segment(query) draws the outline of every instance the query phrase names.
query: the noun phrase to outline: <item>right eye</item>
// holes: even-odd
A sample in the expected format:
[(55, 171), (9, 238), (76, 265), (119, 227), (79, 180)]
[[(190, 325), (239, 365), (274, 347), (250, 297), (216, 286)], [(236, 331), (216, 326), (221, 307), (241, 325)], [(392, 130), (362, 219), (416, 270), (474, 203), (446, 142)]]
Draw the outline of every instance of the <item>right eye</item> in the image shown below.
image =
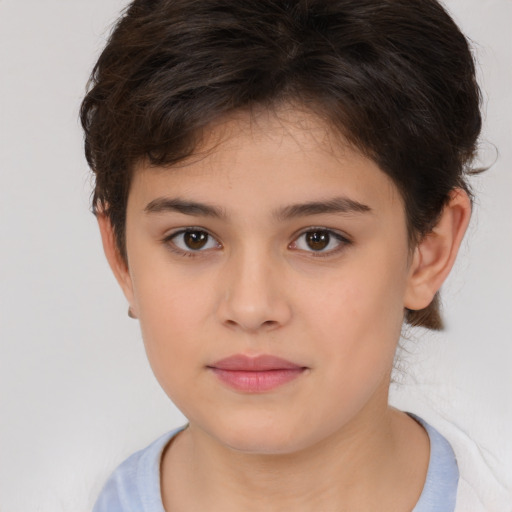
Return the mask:
[(199, 229), (185, 229), (172, 234), (165, 239), (166, 242), (171, 244), (174, 251), (182, 254), (191, 256), (195, 253), (201, 252), (210, 249), (220, 248), (221, 247), (220, 243), (207, 232)]

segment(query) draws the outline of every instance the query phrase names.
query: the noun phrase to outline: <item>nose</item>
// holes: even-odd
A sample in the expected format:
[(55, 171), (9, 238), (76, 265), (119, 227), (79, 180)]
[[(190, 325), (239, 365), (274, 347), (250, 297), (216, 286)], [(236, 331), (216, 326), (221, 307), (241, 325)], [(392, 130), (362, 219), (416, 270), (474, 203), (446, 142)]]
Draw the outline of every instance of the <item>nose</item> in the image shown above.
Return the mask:
[(291, 319), (292, 311), (286, 295), (284, 279), (282, 270), (270, 254), (261, 251), (257, 253), (254, 251), (246, 250), (232, 256), (222, 272), (220, 288), (220, 300), (218, 310), (219, 319), (226, 326), (248, 332), (270, 331), (285, 325)]

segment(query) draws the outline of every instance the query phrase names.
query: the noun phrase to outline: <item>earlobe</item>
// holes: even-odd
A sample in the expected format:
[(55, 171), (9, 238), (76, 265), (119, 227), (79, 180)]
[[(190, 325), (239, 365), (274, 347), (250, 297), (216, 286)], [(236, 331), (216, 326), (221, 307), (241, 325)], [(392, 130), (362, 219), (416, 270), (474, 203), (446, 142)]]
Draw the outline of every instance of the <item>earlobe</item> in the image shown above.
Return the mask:
[(130, 310), (134, 312), (133, 289), (132, 282), (127, 263), (120, 253), (113, 228), (109, 218), (106, 214), (99, 212), (96, 215), (102, 240), (103, 247), (105, 255), (113, 273), (130, 305)]
[(471, 202), (466, 192), (461, 189), (455, 189), (451, 192), (449, 202), (444, 208), (438, 222), (431, 232), (424, 237), (415, 248), (410, 269), (404, 307), (411, 310), (420, 310), (426, 308), (431, 302), (452, 269), (455, 260), (470, 219), (471, 211)]

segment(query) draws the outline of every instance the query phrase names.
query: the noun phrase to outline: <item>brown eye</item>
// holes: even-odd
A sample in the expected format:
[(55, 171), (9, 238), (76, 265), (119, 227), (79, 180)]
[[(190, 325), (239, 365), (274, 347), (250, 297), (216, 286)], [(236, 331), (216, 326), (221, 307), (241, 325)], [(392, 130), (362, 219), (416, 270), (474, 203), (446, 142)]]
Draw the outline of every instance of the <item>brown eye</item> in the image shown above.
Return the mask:
[(327, 256), (336, 254), (352, 243), (348, 238), (337, 232), (332, 230), (319, 228), (312, 228), (308, 231), (305, 231), (294, 240), (289, 246), (290, 249), (298, 250), (320, 256)]
[(166, 238), (166, 242), (173, 248), (182, 253), (187, 253), (191, 254), (205, 251), (211, 249), (216, 249), (221, 248), (221, 244), (212, 236), (206, 231), (198, 229), (188, 229), (177, 232)]
[(305, 240), (309, 248), (315, 251), (319, 251), (324, 249), (329, 246), (330, 238), (330, 234), (326, 231), (313, 231), (305, 234)]
[(184, 242), (189, 249), (196, 250), (202, 249), (207, 243), (209, 238), (208, 234), (202, 231), (189, 231), (184, 233)]

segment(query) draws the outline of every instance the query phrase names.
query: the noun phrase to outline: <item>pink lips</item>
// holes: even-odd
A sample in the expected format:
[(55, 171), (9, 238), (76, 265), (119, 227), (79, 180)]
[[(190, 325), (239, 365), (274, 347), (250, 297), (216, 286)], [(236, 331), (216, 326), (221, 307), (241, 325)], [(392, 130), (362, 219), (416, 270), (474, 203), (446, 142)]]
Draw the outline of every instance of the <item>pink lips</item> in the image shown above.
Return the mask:
[(239, 391), (257, 393), (271, 390), (293, 380), (303, 373), (306, 368), (295, 364), (289, 361), (270, 355), (262, 355), (255, 357), (250, 357), (242, 354), (238, 354), (218, 361), (208, 366), (222, 382)]

